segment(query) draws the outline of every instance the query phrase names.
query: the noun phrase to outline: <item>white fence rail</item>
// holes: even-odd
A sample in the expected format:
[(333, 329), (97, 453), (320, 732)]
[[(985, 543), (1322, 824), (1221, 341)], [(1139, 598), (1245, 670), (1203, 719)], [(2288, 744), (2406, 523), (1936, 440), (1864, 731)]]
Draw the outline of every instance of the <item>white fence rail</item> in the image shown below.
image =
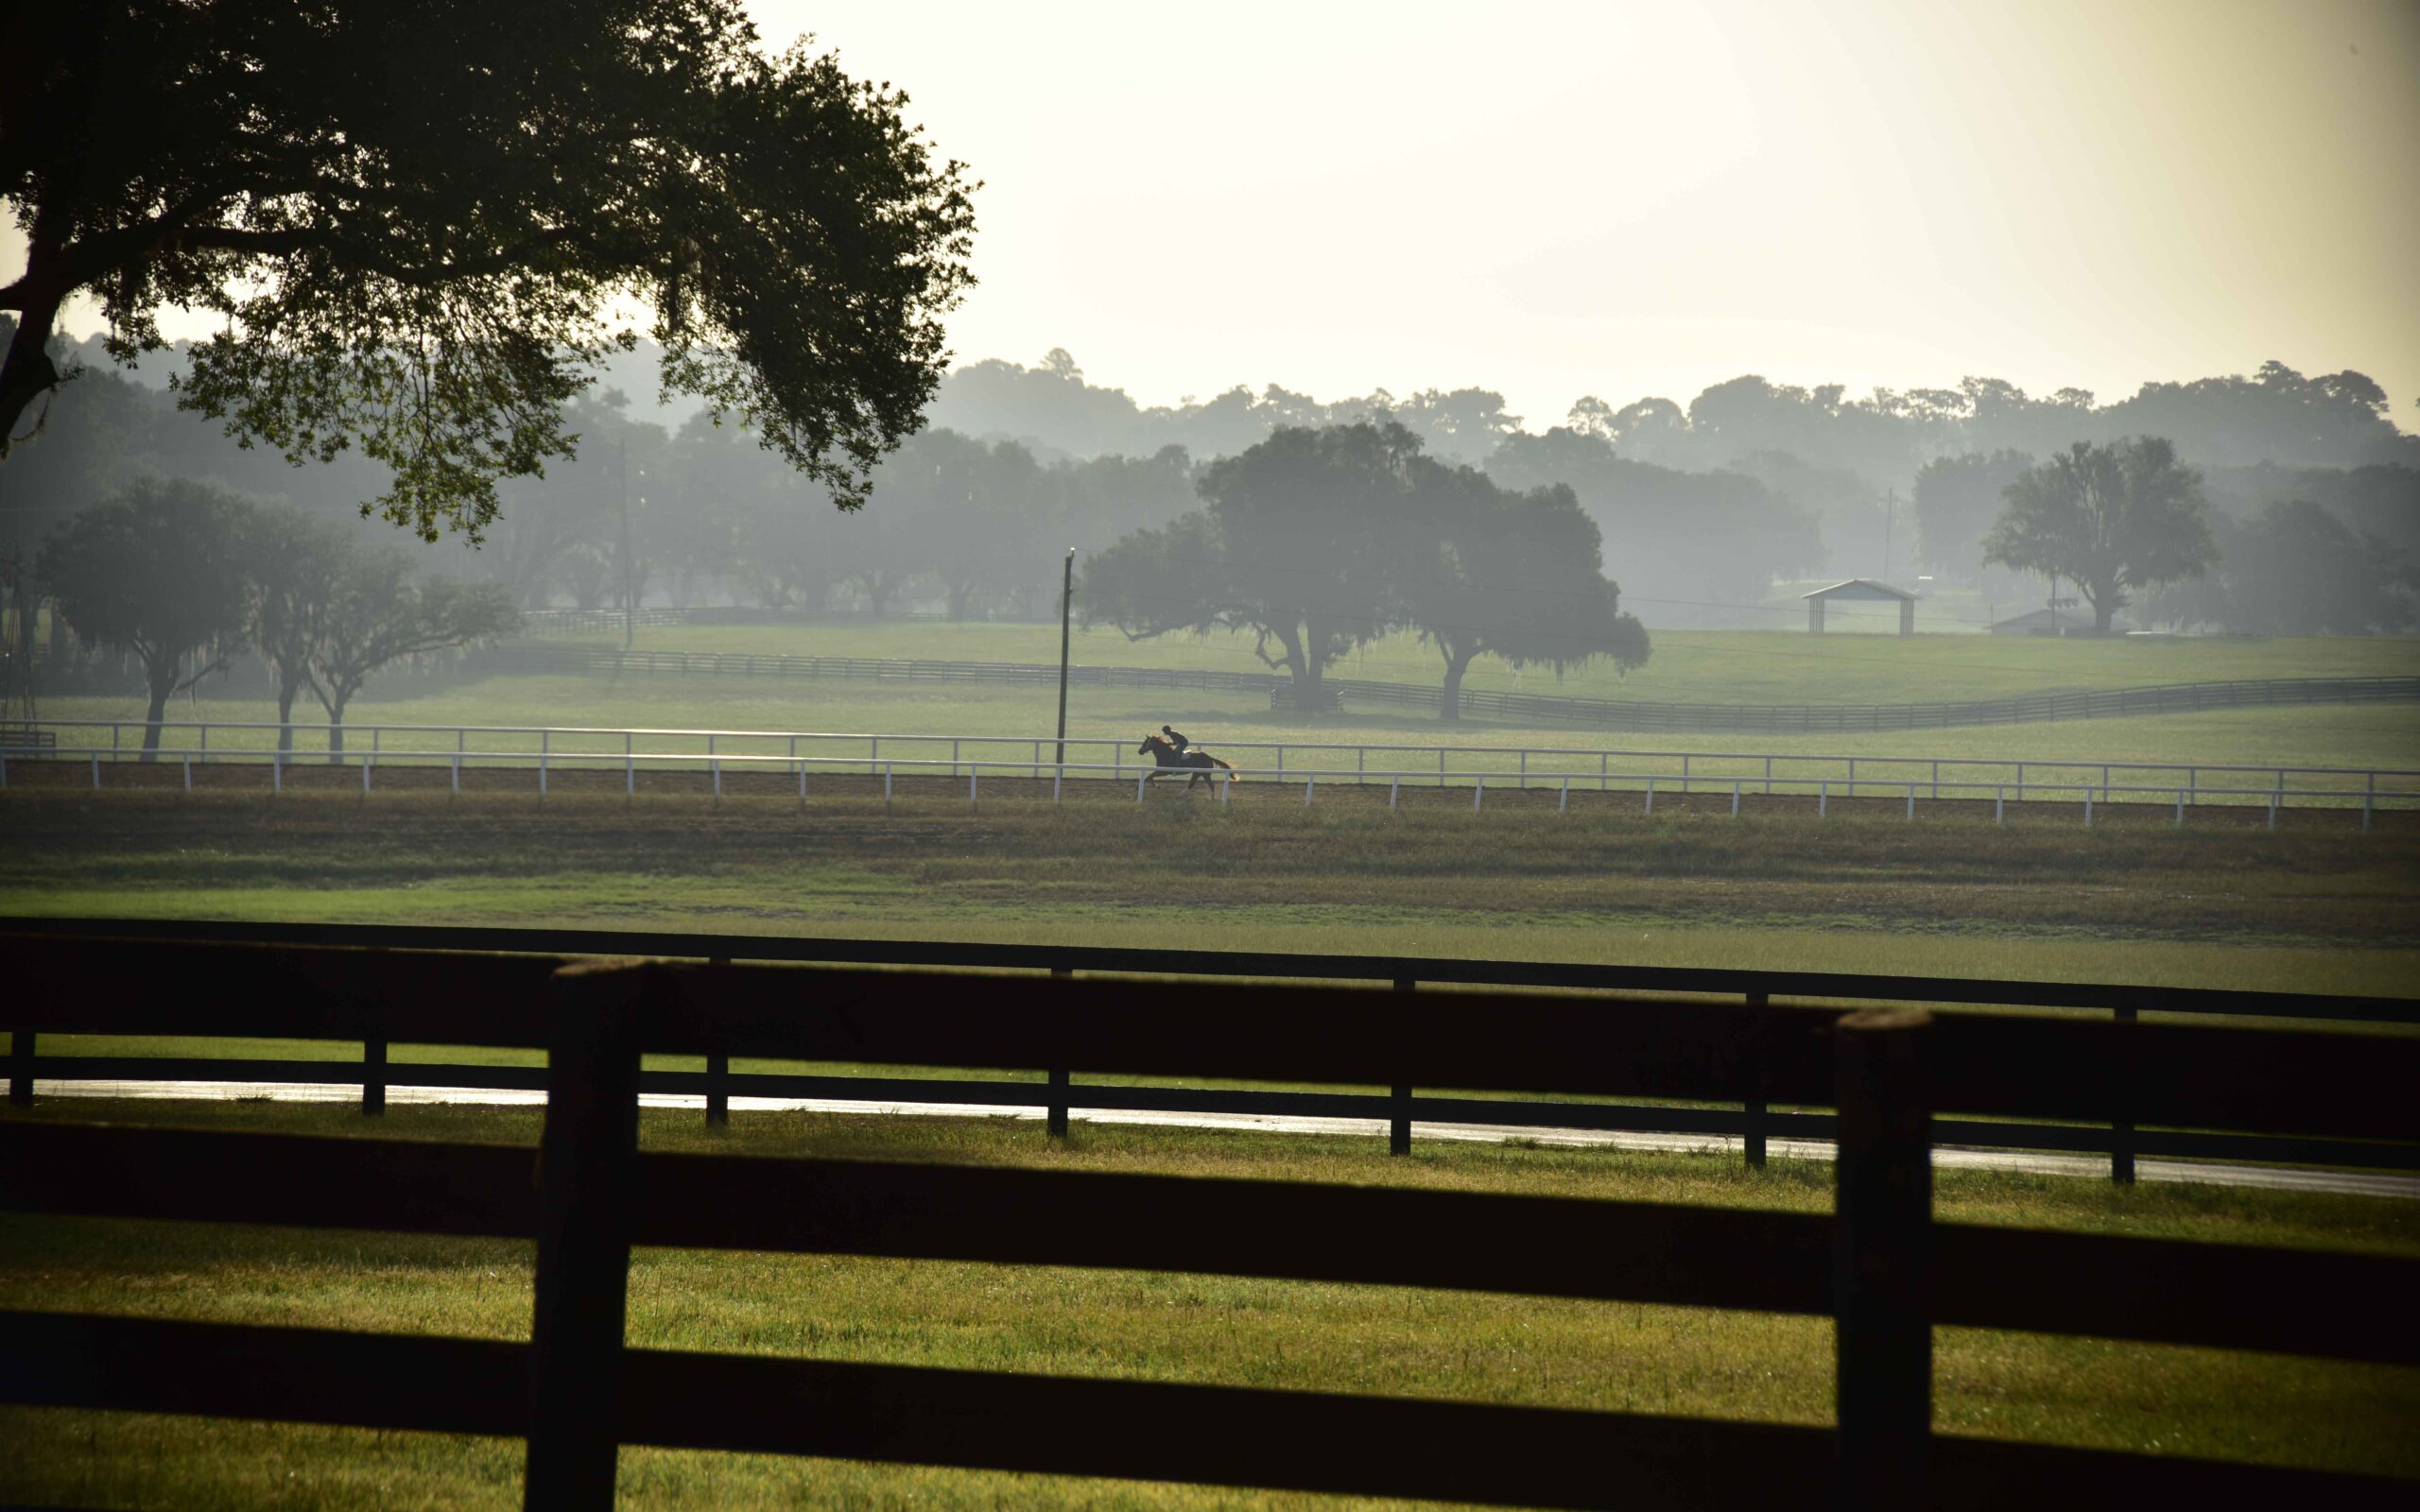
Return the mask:
[[(1838, 799), (1904, 798), (1910, 817), (1917, 799), (1991, 799), (2000, 816), (2009, 802), (2082, 804), (2088, 824), (2095, 803), (2172, 803), (2178, 816), (2203, 805), (2265, 806), (2271, 825), (2285, 807), (2359, 809), (2366, 829), (2377, 808), (2420, 806), (2420, 770), (1957, 758), (1585, 750), (1568, 748), (1229, 743), (1218, 747), (1253, 782), (1302, 782), (1305, 803), (1316, 802), (1320, 785), (1387, 785), (1392, 806), (1405, 786), (1468, 786), (1478, 809), (1491, 787), (1554, 790), (1564, 807), (1572, 791), (1637, 795), (1651, 813), (1657, 795), (1729, 794), (1735, 814), (1743, 796), (1812, 798), (1819, 816)], [(527, 726), (350, 726), (348, 751), (302, 748), (279, 756), (274, 723), (163, 722), (157, 760), (180, 764), (188, 790), (196, 765), (264, 765), (274, 791), (293, 766), (357, 765), (366, 791), (377, 767), (446, 765), (458, 792), (464, 768), (534, 769), (542, 794), (552, 772), (620, 768), (631, 792), (640, 769), (705, 771), (719, 795), (723, 770), (778, 770), (796, 779), (804, 797), (808, 775), (879, 775), (888, 798), (896, 775), (963, 777), (977, 799), (982, 775), (1051, 780), (1056, 799), (1068, 780), (1133, 783), (1140, 799), (1155, 774), (1181, 779), (1190, 772), (1159, 768), (1119, 739), (1070, 738), (1063, 763), (1053, 738)], [(87, 763), (96, 790), (106, 765), (142, 759), (143, 722), (48, 721), (0, 731), (0, 786), (12, 760)], [(46, 730), (52, 743), (37, 750), (17, 730)], [(653, 746), (693, 743), (695, 749), (640, 749), (641, 739)], [(175, 731), (192, 732), (192, 744), (165, 745)], [(1303, 764), (1323, 752), (1340, 758), (1329, 764)], [(1371, 756), (1416, 758), (1372, 764)]]

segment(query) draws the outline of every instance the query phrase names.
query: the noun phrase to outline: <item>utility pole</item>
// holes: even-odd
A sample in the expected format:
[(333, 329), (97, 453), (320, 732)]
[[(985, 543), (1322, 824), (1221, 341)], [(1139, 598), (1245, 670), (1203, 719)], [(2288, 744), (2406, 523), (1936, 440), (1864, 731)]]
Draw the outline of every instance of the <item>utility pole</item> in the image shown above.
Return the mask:
[(626, 433), (618, 433), (617, 438), (617, 473), (620, 490), (619, 555), (621, 570), (621, 583), (625, 626), (625, 649), (630, 649), (634, 644), (633, 619), (634, 615), (631, 572)]
[(1063, 777), (1064, 748), (1069, 665), (1072, 596), (1072, 570), (1075, 548), (1067, 549), (1064, 560), (1063, 590), (1063, 624), (1062, 653), (1060, 668), (1056, 762)]

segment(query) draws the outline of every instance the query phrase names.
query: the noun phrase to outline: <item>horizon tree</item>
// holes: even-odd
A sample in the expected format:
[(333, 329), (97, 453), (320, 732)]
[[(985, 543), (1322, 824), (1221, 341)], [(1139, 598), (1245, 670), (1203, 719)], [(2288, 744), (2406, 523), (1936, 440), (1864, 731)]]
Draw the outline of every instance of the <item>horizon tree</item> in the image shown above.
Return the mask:
[(166, 701), (225, 665), (224, 650), (245, 632), (247, 579), (239, 544), (254, 506), (231, 492), (196, 481), (144, 479), (108, 502), (86, 508), (55, 528), (36, 562), (36, 576), (57, 601), (60, 612), (79, 639), (133, 654), (143, 664), (148, 701), (141, 759), (156, 760)]
[(344, 718), (347, 706), (372, 672), (403, 657), (447, 648), (518, 628), (522, 617), (508, 590), (493, 582), (468, 583), (416, 575), (410, 554), (390, 543), (354, 553), (336, 578), (324, 632), (311, 660), (310, 690), (328, 714), (330, 764), (339, 763), (344, 752)]
[(1419, 438), (1400, 424), (1383, 421), (1318, 429), (1281, 428), (1249, 450), (1202, 469), (1197, 485), (1205, 506), (1158, 529), (1134, 532), (1092, 558), (1079, 591), (1086, 625), (1109, 623), (1135, 640), (1181, 629), (1250, 631), (1263, 664), (1287, 669), (1303, 708), (1321, 708), (1323, 672), (1355, 646), (1384, 634), (1395, 619), (1400, 582), (1422, 553), (1422, 536), (1410, 496), (1421, 459)]
[(1618, 611), (1618, 587), (1602, 576), (1601, 536), (1567, 487), (1554, 486), (1514, 495), (1472, 470), (1438, 470), (1426, 491), (1438, 501), (1428, 518), (1435, 556), (1402, 585), (1405, 621), (1442, 655), (1445, 668), (1440, 706), (1441, 720), (1459, 723), (1463, 678), (1478, 657), (1492, 655), (1517, 668), (1544, 663), (1558, 673), (1605, 655), (1624, 673), (1649, 660), (1650, 637), (1634, 616)]
[(299, 695), (310, 684), (313, 662), (322, 646), (339, 581), (357, 548), (334, 522), (287, 503), (261, 507), (243, 523), (240, 547), (246, 573), (246, 635), (271, 673), (276, 691), (279, 729), (277, 750), (282, 758), (293, 747), (292, 708)]
[(2196, 471), (2179, 462), (2169, 440), (2144, 436), (2100, 446), (2082, 441), (2016, 477), (2005, 490), (2006, 506), (1984, 542), (1984, 562), (2071, 579), (2093, 610), (2097, 633), (2108, 633), (2115, 611), (2129, 603), (2131, 591), (2199, 576), (2218, 560)]

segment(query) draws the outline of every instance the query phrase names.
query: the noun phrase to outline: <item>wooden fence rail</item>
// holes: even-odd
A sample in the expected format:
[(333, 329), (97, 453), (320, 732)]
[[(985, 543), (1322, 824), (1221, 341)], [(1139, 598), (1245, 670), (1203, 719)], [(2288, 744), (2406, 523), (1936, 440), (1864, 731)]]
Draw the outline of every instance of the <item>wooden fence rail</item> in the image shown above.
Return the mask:
[[(685, 956), (726, 968), (733, 959), (766, 959), (1217, 977), (1378, 979), (1408, 992), (1420, 982), (1736, 996), (1755, 1011), (1776, 999), (1982, 1004), (2102, 1013), (2134, 1024), (2143, 1012), (2287, 1020), (2420, 1022), (2420, 1004), (2400, 1000), (2072, 984), (1408, 958), (836, 940), (617, 932), (117, 920), (0, 920), (22, 988), (46, 1007), (18, 1017), (7, 1071), (11, 1100), (30, 1102), (36, 1080), (362, 1085), (364, 1112), (378, 1113), (394, 1086), (540, 1091), (545, 1073), (533, 1067), (389, 1057), (406, 1022), (429, 1023), (429, 1002), (451, 1002), (509, 976), (531, 998), (564, 957)], [(1428, 1077), (1393, 1078), (1372, 1091), (1176, 1088), (1075, 1081), (1067, 1060), (986, 1062), (959, 1078), (732, 1070), (729, 1050), (705, 1048), (705, 1070), (644, 1072), (641, 1091), (703, 1098), (709, 1122), (726, 1121), (732, 1096), (1036, 1109), (1063, 1135), (1071, 1108), (1365, 1119), (1385, 1125), (1394, 1154), (1409, 1153), (1412, 1123), (1737, 1137), (1750, 1164), (1763, 1165), (1771, 1138), (1827, 1141), (1839, 1137), (1832, 1114), (1775, 1106), (1797, 1101), (1763, 1085), (1728, 1108), (1565, 1101), (1538, 1087), (1512, 1096), (1449, 1092)], [(2378, 1170), (2420, 1170), (2420, 1148), (2401, 1120), (2380, 1134), (2315, 1138), (2170, 1123), (2136, 1092), (2156, 1078), (2130, 1065), (2109, 1111), (2079, 1125), (1944, 1115), (1931, 1125), (1935, 1144), (2110, 1156), (2112, 1178), (2131, 1182), (2138, 1158), (2273, 1161)], [(272, 1033), (358, 1040), (365, 1047), (359, 1068), (325, 1059), (41, 1054), (42, 1034), (191, 1035), (196, 1006), (244, 1005), (270, 987), (297, 1002), (342, 999), (350, 1015), (332, 1028), (316, 1009), (290, 1009)], [(536, 1030), (472, 1013), (433, 1042), (470, 1045), (538, 1043)], [(358, 947), (397, 947), (372, 983), (353, 983)], [(1651, 1008), (1624, 997), (1563, 1005), (1633, 1019)], [(1407, 999), (1370, 1034), (1382, 1040), (1409, 1020)], [(1044, 1080), (1001, 1080), (1001, 1066), (1043, 1065)], [(828, 990), (832, 977), (787, 978), (792, 994)], [(1421, 1009), (1451, 1018), (1468, 999), (1452, 993)], [(107, 960), (95, 965), (82, 941), (111, 939)], [(305, 945), (304, 951), (247, 952), (243, 944)], [(544, 952), (504, 964), (489, 953)], [(178, 984), (167, 996), (146, 988), (163, 980)], [(1443, 1087), (1501, 1086), (1463, 1079)]]
[[(2408, 1504), (2410, 1484), (1938, 1436), (1929, 1432), (1929, 1330), (1943, 1322), (2420, 1365), (2420, 1327), (2398, 1302), (2420, 1274), (2411, 1261), (1932, 1224), (1926, 1118), (1937, 1109), (2048, 1117), (2106, 1111), (2120, 1093), (2148, 1116), (2255, 1131), (2396, 1137), (2404, 1111), (2375, 1100), (2420, 1076), (2420, 1040), (2342, 1034), (1801, 1010), (1656, 1002), (1611, 1014), (1551, 999), (1170, 985), (1140, 1014), (1124, 984), (1063, 979), (605, 964), (553, 969), (532, 992), (531, 961), (184, 945), (212, 993), (185, 1009), (186, 1032), (353, 1036), (370, 1013), (399, 1038), (440, 1040), (476, 1018), (494, 1042), (544, 1042), (551, 1061), (541, 1150), (0, 1123), (0, 1209), (538, 1237), (530, 1345), (16, 1313), (0, 1314), (0, 1400), (527, 1435), (530, 1506), (610, 1506), (617, 1445), (633, 1443), (1563, 1506), (1720, 1506), (1831, 1485), (1844, 1506), (2010, 1505), (2051, 1492), (2090, 1506), (2233, 1490), (2353, 1505)], [(630, 1349), (623, 1343), (628, 1253), (633, 1244), (1181, 1270), (1835, 1315), (1839, 1429)], [(1831, 1218), (1564, 1199), (1079, 1173), (640, 1154), (634, 1112), (641, 1054), (696, 1052), (892, 1062), (908, 1045), (931, 1065), (1074, 1064), (1107, 1072), (1385, 1082), (1476, 1079), (1576, 1093), (1733, 1098), (1749, 1090), (1841, 1109), (1840, 1207)], [(118, 946), (78, 941), (97, 971)], [(460, 996), (404, 1003), (441, 981)]]

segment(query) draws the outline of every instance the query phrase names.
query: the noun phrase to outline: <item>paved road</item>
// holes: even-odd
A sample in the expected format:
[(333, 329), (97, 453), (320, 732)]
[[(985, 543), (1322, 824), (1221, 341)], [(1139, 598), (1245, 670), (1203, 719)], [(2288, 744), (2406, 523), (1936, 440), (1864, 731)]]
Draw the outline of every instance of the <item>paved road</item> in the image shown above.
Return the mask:
[[(2137, 1159), (2137, 1180), (2420, 1199), (2420, 1177)], [(1551, 1146), (1682, 1153), (1739, 1153), (1741, 1141), (1723, 1136), (1552, 1129), (1505, 1125), (1414, 1123), (1414, 1140), (1496, 1143), (1522, 1141)], [(358, 1102), (360, 1083), (82, 1081), (37, 1081), (38, 1096)], [(1076, 1123), (1382, 1137), (1389, 1127), (1384, 1120), (1076, 1108), (1069, 1115)], [(789, 1110), (915, 1116), (1043, 1118), (1042, 1109), (1020, 1106), (741, 1097), (729, 1099), (734, 1110)], [(1934, 1151), (1935, 1167), (2106, 1178), (2110, 1163), (2105, 1157), (1940, 1147)], [(541, 1091), (389, 1086), (389, 1104), (469, 1104), (532, 1107), (545, 1101)], [(1829, 1142), (1773, 1139), (1767, 1147), (1775, 1158), (1829, 1160), (1835, 1152)], [(643, 1093), (642, 1107), (702, 1109), (701, 1096)]]

